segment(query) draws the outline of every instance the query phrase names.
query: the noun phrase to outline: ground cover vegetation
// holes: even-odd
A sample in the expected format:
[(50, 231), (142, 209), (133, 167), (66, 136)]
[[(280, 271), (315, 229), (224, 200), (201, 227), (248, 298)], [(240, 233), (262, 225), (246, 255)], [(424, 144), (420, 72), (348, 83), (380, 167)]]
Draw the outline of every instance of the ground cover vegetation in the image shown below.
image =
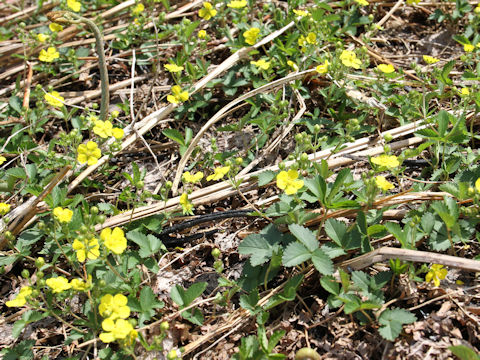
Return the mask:
[(478, 359), (480, 312), (479, 256), (480, 182), (479, 152), (480, 4), (464, 0), (419, 2), (415, 0), (271, 1), (70, 0), (29, 2), (12, 0), (1, 3), (0, 176), (0, 267), (1, 295), (0, 342), (3, 359), (367, 359)]

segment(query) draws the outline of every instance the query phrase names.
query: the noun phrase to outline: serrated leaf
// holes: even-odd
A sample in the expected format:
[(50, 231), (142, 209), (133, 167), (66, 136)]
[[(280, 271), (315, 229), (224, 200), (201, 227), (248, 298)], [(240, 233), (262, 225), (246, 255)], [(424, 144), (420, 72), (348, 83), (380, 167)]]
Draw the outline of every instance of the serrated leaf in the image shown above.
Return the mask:
[(332, 218), (325, 220), (325, 224), (324, 228), (326, 233), (328, 237), (332, 240), (338, 245), (342, 247), (344, 246), (344, 245), (343, 241), (347, 232), (347, 227), (345, 223), (341, 221)]
[(186, 146), (185, 141), (183, 137), (183, 134), (178, 131), (179, 130), (173, 129), (166, 129), (162, 131), (162, 134), (167, 137), (181, 145)]
[(313, 232), (306, 228), (297, 224), (292, 224), (288, 226), (288, 227), (290, 231), (307, 249), (311, 252), (315, 251), (319, 247), (319, 243), (317, 239), (315, 234)]
[(270, 183), (275, 177), (275, 172), (271, 171), (268, 170), (261, 173), (257, 176), (258, 180), (258, 186), (261, 187), (266, 185)]
[(402, 324), (409, 324), (414, 322), (417, 320), (415, 315), (406, 310), (398, 308), (393, 309), (388, 309), (382, 312), (378, 320), (381, 325), (383, 325), (379, 330), (380, 335), (388, 340), (393, 341), (396, 339), (402, 330)]
[(312, 255), (311, 255), (310, 251), (301, 244), (297, 242), (292, 242), (294, 243), (289, 244), (285, 250), (282, 258), (282, 262), (284, 266), (290, 267), (295, 266), (304, 262), (310, 259)]
[(466, 346), (462, 345), (457, 345), (459, 346), (450, 346), (448, 349), (456, 356), (461, 360), (480, 360), (480, 356), (472, 349)]
[(241, 307), (247, 310), (253, 315), (254, 315), (256, 311), (256, 307), (259, 300), (258, 289), (255, 289), (255, 290), (251, 292), (248, 295), (244, 294), (240, 296), (239, 303)]
[(327, 275), (328, 276), (324, 276), (320, 279), (320, 283), (323, 288), (330, 293), (334, 295), (338, 295), (340, 292), (340, 285), (333, 276)]
[(316, 269), (322, 274), (325, 275), (329, 275), (333, 273), (333, 263), (329, 257), (320, 249), (316, 249), (312, 254), (312, 256), (311, 260)]
[(175, 285), (171, 290), (170, 295), (173, 301), (183, 308), (191, 304), (197, 297), (201, 295), (206, 288), (207, 284), (206, 282), (199, 282), (193, 284), (186, 290), (179, 285)]
[(244, 239), (240, 244), (238, 248), (238, 252), (243, 255), (251, 255), (250, 260), (251, 265), (255, 267), (263, 264), (269, 260), (272, 255), (273, 249), (272, 245), (269, 244), (264, 235), (260, 234), (251, 234)]
[(126, 235), (127, 239), (136, 243), (140, 247), (139, 254), (142, 258), (148, 257), (156, 253), (163, 247), (163, 243), (157, 238), (153, 235), (149, 234), (150, 235), (145, 235), (138, 231), (134, 230), (127, 233)]

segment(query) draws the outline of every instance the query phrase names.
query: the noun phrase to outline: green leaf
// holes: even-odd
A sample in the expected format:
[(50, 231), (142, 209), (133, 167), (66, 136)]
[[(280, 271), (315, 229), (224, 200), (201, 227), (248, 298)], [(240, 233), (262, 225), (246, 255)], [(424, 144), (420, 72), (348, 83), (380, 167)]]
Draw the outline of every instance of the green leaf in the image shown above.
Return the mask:
[(310, 251), (301, 244), (297, 242), (292, 242), (294, 243), (289, 244), (285, 250), (282, 258), (282, 262), (284, 266), (290, 267), (298, 265), (310, 259), (312, 255)]
[(292, 224), (288, 226), (288, 227), (290, 231), (307, 249), (311, 252), (315, 251), (319, 247), (319, 243), (317, 239), (315, 234), (313, 232), (306, 228), (297, 224)]
[(183, 146), (186, 146), (185, 141), (182, 134), (177, 130), (175, 129), (166, 129), (162, 131), (162, 134), (167, 137), (174, 141)]
[(259, 298), (258, 289), (255, 289), (255, 290), (251, 292), (248, 295), (244, 294), (240, 296), (239, 303), (241, 307), (247, 310), (253, 315), (257, 312), (257, 304), (259, 300)]
[(346, 168), (347, 169), (343, 169), (338, 173), (333, 185), (330, 189), (328, 196), (326, 200), (328, 204), (330, 204), (338, 193), (339, 193), (343, 185), (348, 178), (351, 178), (351, 173), (350, 169)]
[(48, 316), (48, 313), (41, 312), (29, 310), (23, 314), (22, 318), (14, 323), (12, 330), (12, 337), (17, 338), (26, 325), (40, 320)]
[(316, 249), (313, 253), (311, 259), (313, 264), (317, 270), (318, 271), (323, 275), (329, 275), (333, 273), (333, 263), (329, 257), (320, 249)]
[(4, 348), (1, 352), (3, 355), (3, 360), (30, 360), (34, 358), (33, 347), (35, 344), (36, 340), (25, 340), (10, 348)]
[(258, 266), (263, 264), (268, 261), (271, 257), (273, 253), (273, 246), (269, 244), (264, 235), (260, 234), (251, 234), (242, 241), (238, 247), (238, 252), (243, 255), (251, 255), (250, 262), (252, 266)]
[(314, 177), (316, 178), (310, 179), (311, 178), (304, 179), (304, 184), (307, 189), (311, 191), (320, 203), (324, 204), (325, 202), (325, 198), (327, 186), (325, 181), (323, 177), (319, 176)]
[(150, 235), (145, 235), (138, 231), (134, 230), (126, 234), (127, 239), (134, 242), (140, 247), (139, 254), (143, 259), (159, 252), (164, 246), (162, 242), (157, 238), (153, 235), (149, 234)]
[(406, 247), (407, 245), (407, 241), (406, 234), (398, 223), (388, 222), (384, 224), (386, 228), (402, 245), (402, 247)]
[(332, 218), (325, 220), (325, 225), (324, 227), (325, 231), (329, 238), (335, 242), (338, 246), (344, 247), (344, 239), (347, 232), (347, 227), (345, 223), (341, 221)]
[(450, 346), (448, 349), (456, 356), (461, 360), (479, 360), (480, 356), (472, 349), (466, 346), (462, 345), (457, 345), (459, 346)]
[(393, 309), (388, 309), (382, 312), (380, 316), (378, 322), (382, 325), (379, 330), (380, 335), (384, 338), (390, 341), (394, 341), (402, 330), (402, 324), (409, 324), (414, 322), (417, 320), (414, 314), (406, 310), (398, 308)]
[[(273, 351), (275, 347), (283, 336), (286, 334), (285, 330), (276, 330), (271, 336), (268, 343), (268, 348), (267, 350), (269, 354)], [(279, 354), (271, 354), (274, 355), (280, 355), (284, 356), (281, 358), (285, 358), (285, 355)]]
[(441, 110), (438, 114), (437, 116), (438, 128), (439, 135), (442, 137), (445, 136), (446, 130), (448, 129), (449, 121), (449, 117), (448, 113), (444, 110)]
[(257, 175), (258, 181), (258, 186), (261, 187), (266, 185), (270, 183), (275, 177), (275, 172), (271, 171), (268, 170), (261, 173)]
[(340, 292), (340, 285), (333, 276), (327, 275), (328, 276), (324, 276), (320, 279), (320, 283), (325, 290), (334, 295), (338, 295)]
[(9, 103), (10, 107), (18, 113), (20, 114), (22, 110), (22, 100), (17, 96), (13, 96), (9, 98)]
[[(155, 314), (155, 309), (159, 309), (164, 307), (164, 301), (159, 301), (155, 295), (150, 287), (143, 287), (140, 293), (139, 301), (136, 301), (135, 304), (139, 307), (131, 309), (140, 313), (139, 320), (139, 326), (143, 326), (144, 322), (150, 320)], [(129, 299), (129, 307), (130, 305), (132, 299)]]
[(183, 289), (180, 285), (175, 285), (171, 290), (170, 295), (173, 301), (182, 307), (186, 307), (190, 305), (193, 301), (203, 293), (206, 288), (207, 284), (206, 282), (198, 282), (191, 285), (187, 290)]

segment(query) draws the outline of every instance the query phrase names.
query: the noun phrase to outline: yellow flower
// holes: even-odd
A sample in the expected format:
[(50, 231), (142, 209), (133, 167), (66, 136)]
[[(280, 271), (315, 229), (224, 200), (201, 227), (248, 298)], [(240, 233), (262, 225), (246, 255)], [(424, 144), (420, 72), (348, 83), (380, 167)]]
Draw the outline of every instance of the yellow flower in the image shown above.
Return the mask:
[(325, 62), (323, 64), (319, 65), (316, 67), (316, 71), (320, 74), (324, 74), (328, 72), (329, 61), (327, 60), (325, 60)]
[(67, 6), (75, 12), (79, 12), (81, 8), (81, 3), (79, 1), (73, 0), (67, 0)]
[(68, 223), (71, 221), (73, 213), (74, 212), (67, 208), (64, 209), (60, 207), (56, 207), (53, 211), (53, 214), (58, 221), (64, 223)]
[(257, 61), (253, 61), (249, 62), (253, 65), (254, 65), (259, 68), (264, 70), (268, 70), (271, 64), (272, 63), (264, 60), (265, 59), (261, 59)]
[(183, 71), (184, 69), (184, 67), (183, 66), (179, 66), (175, 64), (166, 64), (165, 63), (164, 68), (170, 72), (174, 73)]
[(183, 181), (189, 183), (195, 183), (200, 182), (204, 175), (203, 172), (198, 172), (194, 174), (192, 174), (188, 171), (186, 171), (182, 176)]
[(350, 67), (357, 69), (359, 69), (361, 64), (361, 61), (357, 58), (355, 53), (352, 51), (347, 50), (343, 50), (341, 56), (340, 54), (340, 59), (345, 66)]
[(480, 14), (480, 3), (478, 5), (477, 3), (476, 9), (475, 7), (474, 11), (476, 14)]
[(112, 130), (112, 134), (115, 139), (119, 140), (123, 138), (124, 136), (124, 130), (120, 128), (113, 128)]
[(433, 264), (430, 269), (428, 273), (426, 274), (425, 279), (426, 282), (433, 282), (436, 288), (440, 285), (440, 280), (446, 279), (445, 278), (448, 272), (449, 271), (442, 266), (444, 265), (437, 264)]
[(1, 202), (0, 203), (0, 216), (2, 216), (6, 214), (10, 211), (11, 206), (8, 204)]
[(31, 295), (32, 291), (32, 289), (30, 286), (26, 286), (21, 288), (18, 294), (15, 299), (5, 302), (6, 307), (20, 307), (25, 305), (26, 303), (27, 298)]
[(37, 40), (40, 42), (44, 42), (50, 37), (47, 35), (42, 33), (38, 33), (40, 34), (37, 34)]
[(464, 89), (463, 87), (460, 91), (461, 95), (465, 95), (466, 96), (470, 95), (470, 93), (469, 88), (464, 87)]
[(59, 52), (53, 47), (49, 47), (47, 50), (43, 49), (40, 51), (38, 59), (43, 62), (53, 62), (55, 59), (59, 58)]
[(426, 55), (423, 55), (423, 60), (428, 64), (434, 64), (440, 61), (440, 59), (430, 56)]
[(475, 48), (475, 46), (471, 44), (464, 44), (464, 51), (467, 52), (472, 52)]
[[(475, 185), (475, 187), (478, 193), (479, 191), (480, 193), (480, 177), (476, 180)], [(1, 207), (1, 202), (0, 205)]]
[(408, 5), (417, 4), (421, 1), (419, 0), (408, 0), (406, 1)]
[(171, 89), (173, 93), (167, 96), (167, 101), (173, 104), (176, 104), (187, 101), (189, 99), (189, 95), (188, 91), (182, 91), (181, 87), (177, 85), (173, 85)]
[(257, 41), (258, 35), (259, 37), (260, 30), (259, 28), (253, 27), (243, 33), (244, 39), (245, 37), (245, 42), (250, 45), (254, 45)]
[(64, 98), (56, 91), (52, 91), (48, 93), (46, 93), (44, 94), (44, 98), (47, 103), (52, 106), (55, 107), (61, 108), (63, 106)]
[(104, 242), (105, 247), (114, 253), (118, 255), (124, 252), (127, 246), (127, 241), (124, 235), (124, 232), (120, 227), (115, 227), (112, 232), (112, 229), (107, 227), (101, 231), (100, 237)]
[(89, 166), (96, 164), (101, 156), (101, 151), (96, 143), (92, 141), (88, 141), (87, 144), (80, 144), (78, 147), (77, 152), (78, 152), (77, 156), (77, 160), (80, 164), (84, 164), (86, 161)]
[(132, 11), (132, 15), (137, 16), (142, 12), (143, 12), (145, 8), (143, 4), (142, 3), (138, 3), (133, 9)]
[(316, 34), (312, 32), (308, 33), (308, 34), (306, 38), (306, 42), (310, 44), (315, 44), (316, 42)]
[(87, 241), (81, 241), (77, 239), (74, 240), (72, 247), (76, 252), (77, 260), (80, 262), (84, 262), (87, 257), (90, 261), (98, 258), (100, 254), (98, 241), (95, 237)]
[(379, 166), (383, 166), (389, 168), (394, 168), (399, 166), (400, 164), (397, 157), (393, 155), (389, 155), (383, 154), (382, 155), (371, 158), (371, 162)]
[(73, 289), (79, 291), (85, 291), (89, 290), (92, 286), (92, 276), (90, 275), (88, 275), (88, 281), (86, 281), (86, 282), (81, 279), (77, 278), (71, 280), (70, 283)]
[(209, 2), (204, 2), (203, 4), (203, 8), (199, 10), (199, 16), (207, 21), (213, 17), (217, 14), (217, 10), (213, 8), (212, 4)]
[(369, 4), (369, 2), (365, 0), (355, 0), (355, 2), (362, 6), (368, 6)]
[(106, 121), (97, 120), (94, 124), (93, 131), (94, 133), (102, 138), (107, 138), (113, 135), (113, 126), (111, 122), (107, 120)]
[(7, 159), (3, 156), (0, 155), (0, 165), (2, 165)]
[(230, 166), (226, 166), (222, 167), (218, 167), (214, 169), (214, 174), (209, 175), (206, 179), (209, 181), (214, 180), (214, 181), (222, 179), (230, 170)]
[(294, 71), (298, 71), (299, 69), (297, 65), (295, 64), (296, 63), (290, 60), (288, 60), (287, 62), (287, 66), (288, 64)]
[(207, 32), (204, 30), (199, 30), (197, 35), (199, 39), (205, 39), (207, 36)]
[(71, 288), (72, 286), (65, 277), (60, 276), (58, 277), (50, 278), (46, 280), (46, 285), (50, 287), (52, 289), (53, 293), (60, 293)]
[(377, 65), (377, 67), (381, 72), (389, 74), (389, 73), (393, 73), (395, 70), (394, 66), (390, 64), (381, 64)]
[(63, 26), (59, 24), (55, 23), (50, 23), (49, 25), (49, 29), (53, 32), (58, 32), (63, 30)]
[[(122, 319), (117, 319), (115, 322), (112, 318), (108, 318), (102, 321), (102, 328), (105, 332), (100, 333), (99, 337), (102, 342), (107, 343), (114, 342), (112, 341), (126, 339), (128, 335), (131, 339), (132, 335), (136, 337), (137, 333), (129, 321)], [(133, 342), (130, 338), (129, 341)]]
[(127, 305), (128, 301), (127, 297), (120, 293), (119, 293), (114, 296), (110, 294), (106, 294), (101, 298), (101, 302), (99, 306), (99, 312), (102, 317), (107, 318), (114, 320), (119, 318), (124, 319), (128, 318), (130, 315), (130, 309)]
[(376, 185), (381, 189), (385, 191), (389, 190), (394, 188), (394, 185), (388, 181), (386, 179), (384, 176), (376, 176), (375, 179)]
[(297, 41), (299, 46), (303, 47), (304, 45), (305, 47), (306, 40), (305, 36), (301, 35)]
[(228, 3), (227, 6), (228, 7), (236, 9), (242, 8), (246, 6), (247, 5), (247, 1), (245, 0), (233, 0)]
[(180, 197), (179, 202), (182, 207), (182, 211), (184, 215), (188, 214), (193, 215), (193, 204), (188, 200), (188, 196), (187, 193), (183, 193)]
[(293, 9), (293, 13), (299, 16), (304, 17), (305, 17), (309, 15), (308, 11), (297, 9)]
[(299, 173), (295, 170), (292, 169), (288, 171), (282, 171), (277, 175), (276, 180), (277, 178), (276, 184), (280, 189), (285, 190), (286, 195), (292, 195), (296, 193), (299, 189), (303, 187), (304, 183), (303, 180), (297, 180)]

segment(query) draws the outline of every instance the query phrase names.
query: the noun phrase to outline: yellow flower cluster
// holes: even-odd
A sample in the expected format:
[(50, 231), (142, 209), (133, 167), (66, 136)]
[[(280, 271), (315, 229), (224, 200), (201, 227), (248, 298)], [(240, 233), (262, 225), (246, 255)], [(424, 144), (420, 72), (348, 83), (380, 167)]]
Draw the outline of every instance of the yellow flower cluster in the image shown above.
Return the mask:
[(20, 307), (25, 305), (28, 297), (32, 294), (32, 289), (30, 286), (26, 286), (21, 288), (18, 295), (12, 300), (6, 302), (5, 305), (8, 307)]
[(226, 166), (222, 167), (218, 167), (214, 169), (214, 174), (209, 175), (206, 179), (208, 181), (214, 180), (214, 181), (222, 179), (230, 170), (230, 166)]
[(355, 52), (348, 50), (343, 50), (340, 56), (340, 59), (345, 66), (354, 68), (355, 69), (359, 69), (361, 64), (361, 62), (356, 56)]
[(316, 71), (320, 74), (324, 74), (328, 72), (329, 61), (327, 60), (325, 60), (325, 62), (323, 64), (319, 65), (316, 67)]
[(231, 8), (238, 9), (245, 7), (247, 5), (247, 1), (245, 0), (231, 0), (227, 5), (227, 7)]
[(184, 67), (183, 66), (179, 66), (175, 64), (165, 64), (164, 67), (167, 71), (174, 73), (183, 71), (184, 69)]
[(423, 55), (423, 60), (428, 64), (434, 64), (440, 61), (440, 59), (427, 55)]
[(96, 120), (94, 123), (93, 131), (94, 133), (102, 138), (106, 138), (111, 136), (115, 137), (115, 139), (119, 140), (123, 138), (124, 134), (124, 133), (123, 129), (118, 128), (114, 128), (111, 122), (107, 120), (106, 121)]
[(426, 282), (433, 282), (436, 288), (440, 285), (440, 280), (446, 279), (445, 278), (448, 272), (449, 271), (442, 266), (444, 265), (437, 264), (433, 264), (430, 269), (428, 273), (426, 274), (425, 279)]
[(79, 1), (75, 0), (67, 0), (67, 6), (72, 10), (75, 12), (79, 12), (81, 8), (81, 3)]
[(193, 215), (193, 204), (189, 201), (187, 193), (183, 193), (180, 197), (179, 202), (182, 207), (182, 211), (184, 215), (189, 214), (189, 215)]
[(50, 105), (54, 107), (60, 108), (63, 107), (64, 98), (56, 91), (52, 91), (48, 93), (46, 93), (44, 94), (44, 98), (46, 102)]
[(75, 239), (71, 247), (76, 251), (76, 257), (79, 262), (84, 262), (87, 257), (90, 261), (98, 258), (100, 254), (99, 245), (97, 238), (93, 238), (89, 240), (80, 241), (79, 239)]
[(104, 244), (107, 249), (118, 255), (122, 253), (126, 249), (127, 245), (127, 241), (124, 235), (124, 231), (120, 228), (116, 226), (113, 230), (107, 227), (100, 232), (100, 237)]
[(173, 104), (176, 104), (184, 102), (188, 100), (189, 99), (189, 95), (188, 91), (182, 91), (181, 87), (177, 85), (173, 85), (171, 89), (173, 93), (167, 96), (167, 101)]
[(312, 44), (310, 45), (316, 44), (316, 34), (312, 32), (309, 32), (306, 37), (302, 35), (300, 37), (298, 40), (298, 45), (302, 47), (303, 47), (307, 44)]
[(60, 293), (71, 288), (72, 288), (72, 286), (66, 278), (62, 276), (58, 276), (60, 277), (53, 277), (46, 280), (46, 285), (50, 287), (51, 288), (53, 293)]
[(245, 37), (245, 42), (250, 45), (254, 45), (257, 41), (258, 37), (260, 33), (260, 29), (255, 27), (253, 27), (243, 33), (244, 39)]
[(376, 185), (381, 189), (384, 191), (390, 190), (390, 189), (394, 188), (394, 185), (388, 181), (386, 179), (384, 176), (376, 176), (375, 179)]
[(101, 151), (96, 143), (92, 141), (88, 141), (87, 144), (80, 144), (77, 149), (77, 161), (81, 164), (87, 163), (89, 166), (94, 165), (98, 162), (98, 160), (101, 156)]
[(285, 191), (286, 195), (292, 195), (298, 192), (298, 190), (302, 188), (304, 184), (303, 180), (297, 180), (299, 175), (297, 171), (292, 169), (287, 171), (282, 171), (277, 175), (276, 179), (276, 183), (277, 187)]
[(390, 64), (379, 64), (378, 66), (377, 64), (377, 69), (378, 69), (382, 72), (388, 74), (393, 73), (395, 70), (394, 66)]
[(267, 61), (263, 59), (260, 59), (256, 61), (251, 61), (250, 63), (255, 66), (263, 70), (267, 70), (270, 68), (271, 62)]
[(394, 168), (399, 166), (400, 164), (397, 157), (393, 155), (389, 155), (383, 154), (382, 155), (371, 158), (371, 162), (374, 164), (388, 168)]
[(293, 9), (293, 13), (297, 15), (298, 16), (305, 17), (309, 15), (309, 12), (304, 10), (298, 9)]
[(182, 176), (183, 181), (187, 183), (195, 183), (200, 182), (204, 175), (203, 172), (198, 172), (194, 174), (192, 174), (188, 171), (186, 171)]
[(198, 13), (199, 16), (207, 21), (213, 17), (217, 14), (217, 11), (210, 2), (204, 2), (203, 4), (203, 8), (200, 9)]
[(137, 16), (144, 11), (145, 8), (143, 4), (142, 3), (138, 3), (132, 10), (132, 14), (133, 16)]
[(43, 62), (52, 62), (56, 59), (59, 58), (59, 52), (53, 47), (49, 47), (47, 50), (43, 49), (40, 51), (38, 59)]
[(10, 211), (11, 206), (8, 204), (1, 202), (0, 203), (0, 216), (2, 216), (6, 214)]
[(105, 318), (102, 323), (102, 328), (104, 331), (98, 336), (103, 342), (108, 343), (118, 340), (126, 341), (132, 343), (138, 335), (131, 324), (127, 319), (130, 315), (131, 310), (127, 304), (128, 300), (123, 294), (119, 293), (114, 296), (110, 294), (105, 295), (101, 298), (101, 302), (99, 306), (99, 312), (101, 316)]
[(74, 212), (67, 208), (56, 207), (55, 209), (54, 207), (53, 214), (54, 216), (59, 222), (64, 223), (69, 223), (71, 220)]

